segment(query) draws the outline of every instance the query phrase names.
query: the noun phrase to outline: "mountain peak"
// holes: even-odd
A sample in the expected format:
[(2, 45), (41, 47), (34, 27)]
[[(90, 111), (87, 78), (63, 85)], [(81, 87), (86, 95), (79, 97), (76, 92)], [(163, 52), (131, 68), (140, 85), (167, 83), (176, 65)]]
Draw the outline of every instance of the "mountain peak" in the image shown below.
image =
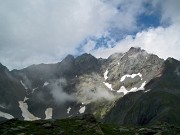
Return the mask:
[(131, 47), (128, 52), (130, 53), (134, 53), (143, 52), (146, 50), (144, 50), (139, 47)]
[(178, 60), (174, 59), (175, 58), (168, 57), (165, 62), (172, 63), (178, 63)]
[[(122, 53), (114, 53), (107, 59), (98, 59), (90, 54), (86, 53), (74, 58), (72, 55), (67, 55), (61, 62), (53, 64), (42, 64), (30, 66), (25, 69), (9, 72), (4, 72), (7, 70), (1, 70), (4, 66), (0, 63), (0, 94), (0, 109), (6, 113), (11, 117), (27, 120), (32, 120), (48, 118), (58, 119), (90, 113), (95, 115), (95, 117), (102, 121), (119, 124), (130, 124), (139, 125), (155, 123), (157, 121), (164, 122), (165, 119), (172, 120), (172, 124), (176, 119), (178, 124), (180, 123), (179, 116), (180, 109), (176, 108), (180, 104), (179, 100), (180, 76), (180, 62), (172, 58), (168, 58), (164, 63), (164, 60), (153, 54), (149, 54), (140, 48), (131, 47), (128, 52)], [(173, 108), (169, 110), (175, 115), (171, 116), (168, 111), (164, 113), (167, 108)], [(10, 104), (13, 108), (4, 108)], [(165, 99), (176, 104), (169, 104)], [(162, 109), (158, 110), (161, 105)], [(5, 119), (10, 117), (4, 116)], [(162, 119), (158, 120), (160, 116)], [(153, 111), (154, 109), (159, 111)]]
[(165, 60), (164, 65), (164, 71), (169, 71), (169, 70), (173, 71), (180, 67), (180, 65), (179, 61), (173, 58), (169, 57)]
[(80, 56), (81, 57), (95, 57), (89, 53), (85, 53)]
[(113, 54), (108, 57), (108, 60), (120, 59), (123, 55), (123, 53), (115, 53)]
[(96, 59), (93, 55), (86, 53), (83, 54), (77, 57), (77, 59), (85, 60), (92, 59)]
[(5, 66), (0, 63), (0, 70), (3, 71), (1, 70), (5, 71), (3, 70), (8, 70), (6, 66)]
[(65, 61), (73, 61), (75, 59), (74, 56), (69, 54), (70, 55), (68, 55), (62, 60)]

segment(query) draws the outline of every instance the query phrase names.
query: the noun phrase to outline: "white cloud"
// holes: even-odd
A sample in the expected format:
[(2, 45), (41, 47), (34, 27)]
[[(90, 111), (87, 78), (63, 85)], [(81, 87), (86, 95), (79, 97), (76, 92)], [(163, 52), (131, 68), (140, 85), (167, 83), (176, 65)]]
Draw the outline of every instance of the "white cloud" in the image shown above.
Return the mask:
[(124, 39), (117, 43), (116, 42), (116, 46), (113, 48), (100, 48), (97, 50), (90, 52), (93, 54), (97, 57), (107, 58), (110, 54), (117, 52), (124, 52), (128, 50), (131, 46), (137, 47), (141, 47), (141, 48), (146, 50), (151, 53), (157, 54), (160, 57), (165, 59), (168, 57), (173, 57), (179, 59), (180, 59), (179, 53), (180, 51), (180, 25), (173, 25), (166, 28), (161, 27), (155, 28), (151, 28), (146, 31), (143, 31), (136, 34), (135, 38), (132, 36), (128, 36)]
[(74, 96), (67, 93), (63, 90), (64, 88), (67, 84), (66, 80), (63, 78), (62, 78), (58, 80), (54, 80), (56, 81), (52, 83), (51, 82), (50, 87), (51, 88), (50, 93), (51, 93), (54, 100), (55, 101), (57, 102), (55, 103), (61, 104), (67, 101), (74, 101), (75, 99), (75, 97)]
[(88, 42), (86, 42), (88, 43), (83, 46), (83, 51), (88, 53), (92, 51), (95, 47), (96, 46), (96, 42), (91, 40)]
[[(121, 29), (132, 30), (136, 29), (136, 16), (141, 10), (141, 5), (144, 0), (123, 0), (119, 1), (115, 0), (110, 1), (102, 0), (50, 0), (12, 0), (0, 0), (0, 30), (0, 61), (10, 69), (15, 68), (22, 68), (22, 67), (43, 62), (47, 63), (60, 61), (63, 57), (69, 53), (74, 54), (78, 52), (76, 49), (82, 41), (90, 36), (100, 35), (112, 27), (117, 27)], [(122, 6), (120, 13), (117, 9), (117, 6)]]
[(164, 22), (168, 21), (169, 22), (174, 24), (175, 23), (180, 23), (180, 17), (179, 13), (180, 1), (178, 0), (153, 0), (152, 3), (153, 4), (155, 8), (161, 8), (162, 10), (162, 17), (161, 21)]
[(156, 1), (152, 1), (155, 3), (153, 3), (156, 8), (158, 8), (158, 6), (161, 6), (162, 10), (162, 20), (161, 18), (162, 23), (166, 23), (166, 22), (170, 23), (170, 25), (166, 27), (162, 27), (160, 26), (156, 28), (150, 28), (146, 30), (139, 32), (134, 36), (130, 35), (128, 36), (124, 39), (119, 42), (117, 42), (115, 47), (113, 48), (100, 48), (96, 50), (90, 52), (95, 55), (97, 57), (101, 57), (106, 58), (111, 54), (117, 52), (124, 52), (128, 50), (131, 46), (140, 47), (146, 50), (151, 53), (157, 54), (158, 56), (163, 58), (165, 59), (168, 57), (173, 57), (177, 59), (180, 59), (180, 54), (179, 56), (180, 48), (180, 17), (179, 13), (180, 9), (179, 10), (180, 5), (180, 1), (178, 0), (171, 0), (173, 1), (168, 0), (162, 1), (163, 0), (160, 0)]
[[(13, 0), (15, 1), (7, 0), (0, 0), (0, 56), (0, 61), (10, 69), (17, 68), (21, 68), (33, 64), (58, 62), (68, 54), (78, 54), (78, 48), (82, 41), (92, 36), (100, 37), (112, 28), (117, 28), (123, 31), (133, 31), (138, 30), (136, 22), (137, 16), (146, 10), (142, 4), (150, 1), (146, 0), (74, 0), (37, 0)], [(161, 22), (164, 23), (168, 22), (171, 25), (167, 27), (150, 28), (145, 31), (138, 32), (134, 38), (130, 35), (116, 44), (116, 45), (113, 49), (110, 44), (108, 48), (101, 48), (94, 50), (95, 45), (94, 41), (89, 41), (82, 49), (86, 52), (90, 52), (99, 57), (107, 57), (111, 54), (118, 51), (123, 52), (128, 50), (130, 46), (139, 46), (145, 49), (149, 52), (155, 53), (161, 57), (165, 58), (170, 56), (172, 57), (179, 58), (178, 54), (179, 50), (179, 37), (180, 16), (179, 14), (180, 0), (153, 0), (152, 3), (155, 9), (162, 9), (162, 17)]]

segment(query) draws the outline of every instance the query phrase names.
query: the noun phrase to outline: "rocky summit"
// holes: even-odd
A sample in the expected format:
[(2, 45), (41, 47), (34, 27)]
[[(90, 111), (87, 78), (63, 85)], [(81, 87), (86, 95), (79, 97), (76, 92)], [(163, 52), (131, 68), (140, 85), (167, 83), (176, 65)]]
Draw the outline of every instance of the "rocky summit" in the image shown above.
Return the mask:
[[(32, 65), (26, 68), (19, 70), (14, 70), (10, 71), (0, 63), (0, 121), (4, 122), (8, 119), (13, 119), (8, 122), (12, 122), (16, 118), (20, 120), (15, 122), (30, 121), (34, 121), (39, 120), (36, 122), (32, 123), (36, 125), (40, 120), (40, 124), (43, 129), (51, 127), (51, 123), (46, 123), (44, 120), (52, 119), (54, 122), (58, 119), (72, 118), (86, 114), (91, 114), (95, 117), (97, 121), (108, 124), (115, 124), (121, 126), (150, 126), (150, 125), (166, 123), (171, 125), (180, 125), (180, 119), (179, 115), (180, 109), (180, 63), (178, 60), (171, 58), (164, 60), (153, 54), (151, 54), (140, 48), (131, 47), (126, 53), (117, 53), (113, 54), (106, 59), (96, 58), (90, 54), (86, 54), (76, 57), (69, 55), (59, 63), (51, 64), (46, 64)], [(103, 133), (101, 127), (96, 127), (99, 135)], [(138, 131), (146, 132), (148, 130), (152, 130), (144, 128)]]

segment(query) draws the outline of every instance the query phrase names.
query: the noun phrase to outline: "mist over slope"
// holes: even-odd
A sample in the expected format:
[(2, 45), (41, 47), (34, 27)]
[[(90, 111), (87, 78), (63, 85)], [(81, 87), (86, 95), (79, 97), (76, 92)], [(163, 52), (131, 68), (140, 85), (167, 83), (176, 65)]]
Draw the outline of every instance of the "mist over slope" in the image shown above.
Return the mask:
[(110, 56), (106, 59), (96, 58), (90, 54), (84, 54), (75, 58), (74, 56), (69, 55), (60, 62), (55, 64), (45, 64), (33, 65), (23, 69), (10, 71), (4, 66), (0, 64), (0, 120), (15, 118), (32, 121), (42, 119), (60, 119), (89, 113), (94, 115), (100, 121), (108, 123), (113, 123), (121, 125), (144, 125), (162, 122), (167, 122), (173, 124), (180, 124), (179, 112), (180, 94), (180, 62), (172, 58), (168, 58), (167, 60), (163, 60), (156, 55), (147, 53), (146, 51), (140, 48), (131, 47), (126, 53), (116, 53)]

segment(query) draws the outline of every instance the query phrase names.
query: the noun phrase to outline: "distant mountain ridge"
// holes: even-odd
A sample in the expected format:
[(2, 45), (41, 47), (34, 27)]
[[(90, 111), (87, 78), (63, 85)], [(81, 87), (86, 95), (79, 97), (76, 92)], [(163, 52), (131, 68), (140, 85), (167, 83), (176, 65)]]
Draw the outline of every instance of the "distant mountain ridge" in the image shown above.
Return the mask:
[(126, 53), (117, 53), (113, 54), (106, 59), (98, 59), (90, 54), (84, 54), (75, 58), (74, 56), (69, 55), (59, 63), (53, 64), (45, 64), (33, 65), (23, 69), (10, 71), (4, 66), (0, 64), (0, 120), (9, 119), (14, 117), (24, 120), (53, 119), (60, 119), (88, 113), (93, 114), (97, 119), (106, 123), (113, 123), (121, 125), (144, 125), (162, 122), (168, 122), (172, 124), (180, 124), (179, 112), (180, 108), (178, 105), (180, 102), (180, 62), (172, 58), (168, 58), (167, 60), (163, 60), (156, 55), (147, 53), (146, 51), (140, 48), (131, 47)]

